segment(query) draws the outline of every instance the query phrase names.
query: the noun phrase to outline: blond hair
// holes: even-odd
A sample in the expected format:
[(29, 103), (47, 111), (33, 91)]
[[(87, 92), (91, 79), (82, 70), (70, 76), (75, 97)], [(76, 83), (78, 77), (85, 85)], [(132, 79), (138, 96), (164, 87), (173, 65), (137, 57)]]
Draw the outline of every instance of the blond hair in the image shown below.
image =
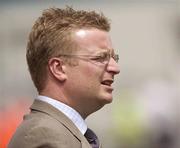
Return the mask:
[(31, 76), (36, 88), (40, 92), (44, 87), (46, 79), (47, 73), (46, 69), (47, 69), (48, 60), (53, 57), (63, 53), (69, 53), (73, 51), (77, 46), (73, 40), (71, 36), (72, 32), (76, 30), (84, 28), (88, 29), (91, 28), (95, 28), (109, 32), (110, 28), (110, 24), (107, 18), (101, 13), (99, 14), (94, 11), (75, 10), (70, 7), (64, 9), (52, 8), (44, 10), (41, 16), (37, 19), (30, 33), (28, 42), (27, 47), (27, 51), (26, 55), (28, 66)]

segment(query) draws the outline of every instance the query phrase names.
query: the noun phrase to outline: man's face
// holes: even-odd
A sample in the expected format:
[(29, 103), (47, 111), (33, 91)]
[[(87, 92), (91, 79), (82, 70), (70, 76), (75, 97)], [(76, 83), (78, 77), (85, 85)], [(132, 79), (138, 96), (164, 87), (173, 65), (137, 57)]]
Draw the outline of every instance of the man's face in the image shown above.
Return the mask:
[[(108, 32), (103, 31), (96, 29), (88, 29), (86, 30), (79, 30), (74, 33), (74, 38), (75, 42), (79, 45), (80, 49), (72, 55), (80, 55), (78, 56), (74, 56), (74, 60), (78, 60), (78, 64), (75, 66), (68, 66), (66, 70), (67, 74), (66, 89), (67, 93), (73, 100), (76, 107), (83, 108), (88, 112), (91, 112), (91, 109), (95, 111), (103, 106), (108, 103), (112, 102), (112, 94), (113, 88), (112, 84), (114, 81), (114, 76), (120, 72), (118, 65), (112, 57), (110, 60), (104, 62), (97, 58), (96, 56), (109, 52), (114, 53), (112, 46), (111, 40), (109, 36)], [(73, 61), (73, 56), (72, 59)]]

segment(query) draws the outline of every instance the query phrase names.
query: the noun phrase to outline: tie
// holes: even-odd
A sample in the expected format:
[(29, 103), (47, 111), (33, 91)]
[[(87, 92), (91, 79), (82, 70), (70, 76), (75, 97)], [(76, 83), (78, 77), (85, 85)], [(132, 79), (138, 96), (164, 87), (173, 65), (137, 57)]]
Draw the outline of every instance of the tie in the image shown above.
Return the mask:
[(88, 128), (85, 134), (83, 135), (85, 136), (87, 140), (90, 144), (92, 147), (93, 148), (99, 148), (99, 142), (98, 138), (92, 130)]

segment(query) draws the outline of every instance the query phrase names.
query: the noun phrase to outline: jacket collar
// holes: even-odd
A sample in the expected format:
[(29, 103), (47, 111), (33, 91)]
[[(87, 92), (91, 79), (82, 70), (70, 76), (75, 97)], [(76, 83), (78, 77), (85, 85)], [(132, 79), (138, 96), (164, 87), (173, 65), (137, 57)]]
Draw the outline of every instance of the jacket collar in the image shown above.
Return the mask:
[(42, 112), (49, 115), (58, 121), (68, 129), (76, 138), (80, 140), (82, 144), (82, 148), (84, 147), (88, 148), (92, 148), (91, 147), (88, 142), (84, 136), (74, 124), (71, 120), (60, 111), (51, 105), (43, 101), (35, 99), (33, 103), (30, 108), (31, 110), (35, 110), (41, 112)]

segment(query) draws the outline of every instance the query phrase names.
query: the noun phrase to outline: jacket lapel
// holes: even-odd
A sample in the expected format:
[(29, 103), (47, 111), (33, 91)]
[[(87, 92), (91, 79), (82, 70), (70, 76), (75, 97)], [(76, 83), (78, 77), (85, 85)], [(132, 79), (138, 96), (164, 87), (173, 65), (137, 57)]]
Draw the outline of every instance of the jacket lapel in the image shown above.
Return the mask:
[(57, 120), (69, 130), (75, 137), (80, 140), (82, 144), (82, 148), (91, 148), (91, 147), (88, 142), (84, 136), (74, 124), (71, 120), (60, 111), (51, 105), (47, 103), (40, 100), (35, 99), (33, 103), (30, 108), (32, 109), (30, 110), (34, 110), (39, 111), (45, 113), (49, 115)]

